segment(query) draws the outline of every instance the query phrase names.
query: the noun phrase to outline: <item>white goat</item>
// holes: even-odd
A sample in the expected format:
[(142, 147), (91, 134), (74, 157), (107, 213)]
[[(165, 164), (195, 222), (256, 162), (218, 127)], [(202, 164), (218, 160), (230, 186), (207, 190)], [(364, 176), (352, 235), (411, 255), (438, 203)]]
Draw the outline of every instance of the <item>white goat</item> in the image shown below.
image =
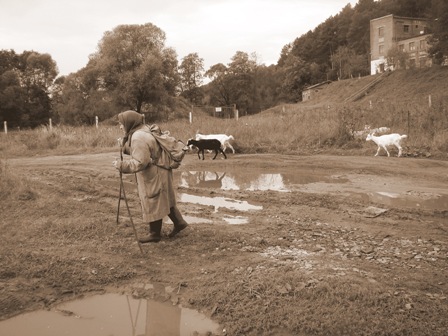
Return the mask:
[(216, 139), (220, 141), (223, 147), (223, 151), (225, 152), (227, 147), (229, 147), (232, 151), (234, 155), (235, 153), (234, 147), (230, 144), (230, 140), (234, 140), (234, 138), (232, 135), (220, 134), (210, 134), (206, 135), (204, 134), (196, 133), (195, 140), (208, 139)]
[(381, 148), (383, 148), (386, 152), (389, 158), (390, 156), (388, 149), (387, 151), (387, 146), (389, 146), (394, 145), (398, 150), (398, 157), (400, 157), (402, 153), (402, 148), (400, 144), (401, 140), (407, 138), (407, 135), (401, 135), (396, 133), (383, 135), (381, 136), (375, 136), (374, 133), (369, 133), (366, 138), (366, 141), (370, 141), (370, 140), (376, 143), (378, 147), (377, 151), (375, 155), (376, 157), (379, 153)]

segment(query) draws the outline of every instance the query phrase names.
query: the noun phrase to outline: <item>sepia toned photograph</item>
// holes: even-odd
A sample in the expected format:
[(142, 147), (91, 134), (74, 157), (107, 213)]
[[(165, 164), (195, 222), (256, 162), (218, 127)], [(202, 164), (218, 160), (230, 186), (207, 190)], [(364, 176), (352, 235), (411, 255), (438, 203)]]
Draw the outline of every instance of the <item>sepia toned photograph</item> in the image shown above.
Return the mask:
[(39, 0), (0, 0), (0, 336), (448, 336), (448, 2), (444, 0), (184, 0), (75, 1)]

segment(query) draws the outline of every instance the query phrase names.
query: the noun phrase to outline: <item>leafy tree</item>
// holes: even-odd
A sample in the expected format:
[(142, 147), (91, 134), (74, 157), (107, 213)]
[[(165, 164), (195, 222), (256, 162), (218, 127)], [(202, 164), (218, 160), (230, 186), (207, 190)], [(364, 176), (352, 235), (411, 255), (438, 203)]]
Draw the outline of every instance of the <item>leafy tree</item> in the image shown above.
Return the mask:
[(104, 90), (108, 92), (109, 96), (119, 108), (132, 109), (140, 113), (155, 112), (157, 107), (166, 104), (170, 97), (174, 96), (179, 83), (179, 78), (177, 70), (177, 55), (173, 49), (165, 47), (165, 33), (158, 27), (150, 23), (140, 25), (119, 25), (114, 30), (105, 33), (98, 47), (98, 52), (92, 55), (88, 66), (96, 67), (99, 71), (100, 77), (96, 79), (101, 82)]
[(179, 67), (179, 72), (181, 80), (181, 95), (186, 98), (191, 102), (196, 105), (200, 104), (203, 98), (203, 93), (200, 87), (203, 83), (204, 71), (204, 60), (196, 53), (191, 53), (183, 58), (181, 63)]
[(88, 66), (66, 77), (57, 78), (53, 87), (53, 99), (54, 109), (60, 122), (73, 125), (90, 124), (94, 124), (96, 117), (100, 120), (104, 120), (109, 118), (116, 113), (116, 107), (106, 91), (103, 87), (103, 83), (97, 80), (100, 76), (97, 68)]
[(217, 106), (225, 106), (236, 105), (239, 111), (243, 114), (252, 113), (259, 110), (259, 104), (256, 81), (258, 67), (255, 54), (250, 55), (244, 52), (237, 51), (232, 58), (230, 63), (226, 66), (222, 64), (217, 64), (213, 66), (206, 72), (206, 76), (210, 78), (211, 82), (208, 86), (208, 96), (209, 104)]
[(229, 78), (229, 87), (233, 103), (237, 105), (238, 109), (243, 112), (251, 113), (254, 106), (254, 102), (256, 89), (255, 84), (255, 74), (257, 66), (256, 61), (256, 55), (254, 54), (250, 55), (244, 52), (237, 51), (232, 58), (228, 68)]
[(387, 62), (387, 65), (393, 69), (401, 69), (399, 68), (405, 69), (409, 58), (409, 54), (403, 51), (399, 48), (397, 46), (395, 47), (390, 49), (387, 54), (386, 58)]
[(228, 68), (222, 63), (218, 63), (210, 67), (210, 69), (206, 71), (205, 75), (211, 80), (208, 90), (209, 96), (209, 104), (219, 106), (227, 106), (232, 104), (232, 99), (229, 86), (228, 84), (229, 80)]
[(20, 79), (17, 72), (13, 70), (7, 70), (0, 74), (0, 120), (3, 124), (4, 120), (8, 123), (8, 127), (17, 127), (21, 125), (21, 120), (27, 111), (26, 104), (27, 96), (26, 90), (20, 85)]
[(331, 57), (332, 67), (337, 73), (339, 79), (344, 79), (351, 78), (355, 75), (365, 75), (367, 74), (365, 70), (367, 65), (367, 60), (361, 55), (356, 55), (354, 50), (347, 47), (339, 47), (335, 53)]
[(301, 59), (301, 58), (294, 55), (290, 55), (286, 61), (285, 65), (282, 69), (282, 77), (283, 77), (281, 90), (282, 92), (281, 98), (285, 100), (291, 102), (296, 102), (301, 100), (301, 93), (304, 87), (308, 86), (311, 82), (311, 73), (310, 64)]
[(0, 52), (0, 117), (12, 127), (34, 127), (47, 122), (52, 113), (52, 109), (50, 95), (50, 88), (58, 72), (56, 64), (49, 54), (42, 54), (32, 51), (25, 51), (19, 55), (12, 51), (6, 51), (4, 50)]
[(433, 25), (433, 32), (432, 37), (430, 40), (431, 47), (429, 52), (432, 56), (435, 63), (438, 64), (442, 64), (448, 57), (448, 2), (445, 0), (432, 0), (432, 6), (430, 11)]

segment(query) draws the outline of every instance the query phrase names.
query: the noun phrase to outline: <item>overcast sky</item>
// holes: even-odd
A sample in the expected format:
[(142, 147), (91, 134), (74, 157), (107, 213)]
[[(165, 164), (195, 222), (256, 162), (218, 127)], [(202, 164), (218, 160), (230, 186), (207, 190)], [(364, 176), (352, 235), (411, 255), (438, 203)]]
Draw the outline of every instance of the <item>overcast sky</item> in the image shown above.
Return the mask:
[(260, 64), (276, 64), (284, 46), (317, 26), (328, 18), (337, 14), (349, 3), (354, 7), (358, 0), (176, 0), (50, 0), (0, 0), (0, 49), (13, 50), (20, 55), (25, 49), (50, 54), (57, 64), (60, 75), (66, 75), (79, 70), (87, 64), (89, 55), (96, 52), (97, 46), (106, 31), (111, 31), (119, 25), (152, 23), (166, 33), (166, 46), (176, 49), (179, 62), (189, 53), (197, 53), (204, 60), (205, 70), (217, 63), (228, 64), (237, 51), (256, 53)]

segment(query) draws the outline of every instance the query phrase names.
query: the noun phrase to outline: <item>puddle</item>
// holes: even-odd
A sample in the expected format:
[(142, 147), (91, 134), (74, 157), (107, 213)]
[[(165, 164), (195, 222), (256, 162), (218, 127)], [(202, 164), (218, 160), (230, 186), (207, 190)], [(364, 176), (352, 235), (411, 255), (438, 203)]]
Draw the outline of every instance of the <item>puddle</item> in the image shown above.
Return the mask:
[(444, 210), (448, 209), (448, 195), (431, 195), (432, 197), (423, 198), (411, 195), (386, 192), (377, 192), (375, 193), (367, 193), (368, 196), (371, 201), (387, 205), (393, 207), (403, 207), (418, 208), (428, 210)]
[[(212, 223), (212, 221), (208, 219), (199, 217), (183, 215), (183, 217), (187, 223), (191, 224), (208, 223)], [(164, 220), (165, 223), (173, 224), (173, 222), (168, 218), (170, 217), (166, 217)]]
[(250, 220), (246, 217), (240, 216), (233, 216), (227, 215), (223, 217), (223, 220), (229, 224), (237, 225), (238, 224), (247, 224), (249, 221)]
[(252, 205), (245, 201), (241, 201), (227, 198), (223, 197), (213, 197), (199, 196), (182, 193), (178, 195), (179, 199), (181, 202), (201, 204), (201, 205), (212, 206), (214, 207), (214, 212), (218, 212), (218, 208), (225, 208), (239, 211), (260, 210), (263, 208), (262, 206)]
[(62, 304), (50, 311), (39, 311), (25, 314), (0, 322), (0, 335), (17, 336), (31, 335), (36, 336), (75, 336), (84, 335), (107, 336), (153, 336), (157, 335), (172, 336), (207, 335), (220, 333), (219, 325), (196, 311), (167, 303), (161, 303), (156, 301), (141, 299), (134, 299), (130, 296), (115, 294), (103, 294)]
[(192, 171), (182, 172), (180, 176), (180, 181), (179, 185), (186, 188), (190, 187), (219, 189), (224, 190), (237, 190), (258, 191), (269, 190), (283, 192), (288, 192), (294, 189), (295, 186), (300, 185), (319, 182), (338, 183), (343, 183), (349, 181), (345, 179), (332, 178), (315, 174), (309, 174), (309, 172), (283, 173), (267, 173), (251, 170), (249, 171), (219, 172), (201, 171)]
[[(266, 173), (260, 169), (256, 170), (238, 170), (238, 168), (225, 168), (229, 170), (225, 172), (199, 171), (191, 171), (181, 172), (179, 179), (179, 185), (186, 188), (190, 187), (219, 189), (222, 190), (241, 190), (250, 191), (267, 190), (283, 192), (288, 192), (300, 190), (311, 192), (337, 193), (346, 192), (369, 202), (374, 202), (393, 207), (405, 207), (418, 208), (428, 210), (444, 210), (448, 209), (448, 194), (444, 194), (416, 191), (411, 191), (403, 193), (384, 191), (372, 192), (367, 189), (365, 193), (353, 192), (353, 181), (344, 176), (329, 176), (311, 171), (298, 170), (293, 173), (289, 172), (285, 173)], [(216, 205), (215, 212), (221, 206), (230, 207), (225, 204), (218, 204), (220, 198), (213, 198), (213, 203), (206, 201), (193, 200), (193, 202), (209, 205)], [(227, 219), (229, 223), (233, 219)]]

